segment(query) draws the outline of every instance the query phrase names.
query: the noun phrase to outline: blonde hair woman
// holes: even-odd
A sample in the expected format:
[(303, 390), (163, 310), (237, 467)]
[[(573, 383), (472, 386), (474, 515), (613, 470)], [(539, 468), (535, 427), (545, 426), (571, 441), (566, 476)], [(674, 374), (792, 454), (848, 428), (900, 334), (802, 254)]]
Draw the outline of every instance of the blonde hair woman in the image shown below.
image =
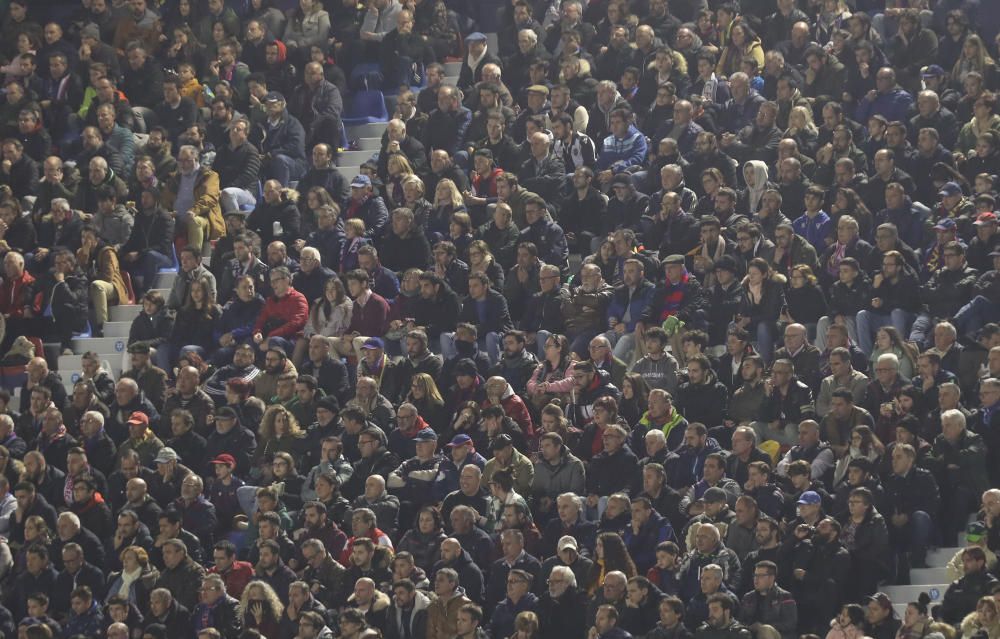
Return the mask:
[(984, 86), (993, 86), (993, 79), (997, 72), (996, 63), (989, 55), (983, 39), (978, 34), (971, 34), (966, 39), (963, 45), (962, 52), (952, 69), (952, 82), (957, 85), (962, 85), (967, 75), (974, 70), (983, 76)]
[(445, 409), (445, 404), (442, 394), (432, 376), (426, 373), (418, 373), (412, 377), (409, 391), (406, 395), (406, 402), (413, 404), (418, 410), (418, 414), (422, 416), (428, 424), (436, 424), (447, 423), (447, 415)]
[(428, 240), (433, 244), (449, 237), (450, 224), (453, 213), (465, 210), (464, 199), (456, 185), (451, 179), (443, 178), (438, 182), (435, 192), (433, 207), (430, 213), (427, 225)]
[(406, 178), (415, 174), (413, 169), (408, 160), (402, 153), (396, 153), (390, 155), (387, 161), (388, 180), (386, 186), (386, 191), (389, 199), (388, 206), (389, 210), (404, 205), (405, 199), (403, 182)]
[(245, 628), (258, 630), (265, 637), (277, 637), (280, 633), (280, 624), (283, 614), (284, 608), (277, 594), (269, 584), (260, 580), (253, 580), (247, 586), (240, 600), (240, 612)]
[(795, 139), (801, 152), (810, 154), (816, 149), (819, 133), (818, 129), (814, 122), (812, 108), (800, 105), (792, 108), (789, 114), (789, 125), (783, 137)]
[(1000, 639), (1000, 607), (992, 597), (984, 596), (979, 599), (975, 611), (966, 615), (960, 626), (963, 637), (981, 636), (984, 632), (988, 639)]

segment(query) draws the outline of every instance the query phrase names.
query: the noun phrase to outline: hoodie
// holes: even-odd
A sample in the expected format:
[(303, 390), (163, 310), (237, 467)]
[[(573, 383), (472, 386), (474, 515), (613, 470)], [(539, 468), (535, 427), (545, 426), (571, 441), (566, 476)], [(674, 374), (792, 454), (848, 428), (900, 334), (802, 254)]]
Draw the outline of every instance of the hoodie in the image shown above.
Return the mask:
[(757, 160), (750, 160), (744, 166), (744, 173), (745, 177), (749, 167), (750, 176), (747, 180), (747, 186), (748, 214), (753, 215), (759, 210), (761, 200), (768, 183), (768, 170), (767, 166), (763, 161)]

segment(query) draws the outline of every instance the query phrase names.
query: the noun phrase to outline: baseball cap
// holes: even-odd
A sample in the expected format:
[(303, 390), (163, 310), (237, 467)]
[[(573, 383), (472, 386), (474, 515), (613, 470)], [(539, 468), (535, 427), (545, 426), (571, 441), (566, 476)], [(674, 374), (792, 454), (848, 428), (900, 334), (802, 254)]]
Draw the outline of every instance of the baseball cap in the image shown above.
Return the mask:
[(474, 32), (465, 37), (465, 42), (487, 41), (487, 37), (484, 33), (480, 32)]
[(943, 218), (934, 225), (934, 230), (954, 230), (957, 228), (957, 224), (953, 218)]
[(966, 529), (966, 540), (972, 542), (977, 542), (982, 540), (987, 533), (987, 527), (982, 522), (976, 521), (969, 524)]
[(892, 609), (892, 600), (885, 592), (878, 592), (864, 599), (866, 603), (873, 601), (877, 603), (884, 609)]
[(154, 461), (156, 463), (165, 463), (171, 461), (179, 461), (179, 456), (174, 449), (167, 447), (163, 447), (158, 453)]
[(579, 549), (577, 540), (573, 537), (569, 535), (566, 535), (561, 537), (558, 541), (557, 546), (557, 551), (561, 552), (567, 548), (572, 548), (574, 551), (578, 551)]
[(228, 406), (223, 406), (215, 411), (215, 419), (237, 419), (237, 415), (234, 409)]
[(797, 502), (800, 505), (818, 505), (822, 502), (820, 495), (814, 491), (805, 491), (800, 496)]
[(962, 192), (961, 187), (955, 182), (951, 181), (944, 184), (938, 194), (940, 197), (960, 195)]
[(354, 177), (350, 185), (352, 187), (370, 187), (372, 184), (370, 177), (366, 175), (360, 174)]
[(362, 346), (362, 350), (384, 350), (384, 343), (382, 339), (377, 337), (369, 337)]
[(264, 97), (264, 102), (285, 102), (285, 98), (281, 92), (275, 91), (269, 91)]
[(935, 65), (926, 66), (921, 74), (923, 78), (938, 77), (946, 75), (944, 69), (939, 65)]
[(436, 432), (429, 428), (424, 428), (419, 431), (412, 439), (416, 442), (424, 442), (437, 441), (438, 437)]
[(149, 424), (149, 420), (148, 416), (144, 413), (140, 411), (134, 411), (129, 417), (127, 424), (133, 424), (137, 425), (142, 424), (148, 426)]
[(218, 464), (222, 465), (226, 465), (230, 467), (235, 467), (236, 463), (235, 458), (231, 455), (227, 453), (224, 453), (217, 456), (212, 460), (211, 460), (210, 464), (214, 465)]
[(466, 434), (459, 434), (454, 437), (447, 445), (449, 448), (461, 446), (472, 442), (472, 438)]
[(624, 173), (618, 173), (612, 178), (611, 183), (612, 187), (617, 186), (629, 186), (632, 182), (631, 178), (628, 174)]
[(996, 224), (998, 220), (997, 215), (992, 212), (981, 212), (976, 218), (974, 225)]
[(708, 488), (703, 495), (703, 500), (707, 503), (719, 503), (727, 501), (726, 494), (723, 489), (716, 487)]

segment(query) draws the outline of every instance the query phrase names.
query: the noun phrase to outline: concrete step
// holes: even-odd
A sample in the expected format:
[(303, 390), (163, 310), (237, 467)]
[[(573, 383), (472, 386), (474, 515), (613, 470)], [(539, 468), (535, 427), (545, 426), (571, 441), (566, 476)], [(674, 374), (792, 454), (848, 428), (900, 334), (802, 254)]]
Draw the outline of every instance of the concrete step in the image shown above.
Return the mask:
[(930, 585), (886, 586), (880, 589), (887, 594), (894, 603), (905, 604), (912, 601), (916, 601), (921, 593), (927, 592), (931, 599), (932, 603), (939, 602), (943, 597), (948, 585), (946, 584), (932, 584)]
[(346, 127), (349, 139), (374, 138), (380, 138), (388, 124), (384, 122), (377, 123), (370, 123), (354, 125), (350, 125)]
[(177, 272), (165, 272), (157, 274), (154, 289), (165, 289), (169, 291), (172, 287), (177, 277)]
[[(81, 364), (81, 356), (74, 353), (74, 355), (59, 356), (57, 363), (60, 376), (66, 381), (76, 382), (82, 375)], [(119, 353), (109, 353), (105, 354), (100, 354), (102, 362), (102, 366), (114, 373), (116, 378), (120, 375), (122, 368), (122, 355)]]
[(462, 66), (462, 62), (458, 61), (451, 62), (445, 62), (444, 64), (445, 76), (451, 76), (458, 77), (461, 71)]
[(104, 337), (128, 337), (131, 326), (131, 321), (109, 321), (104, 326)]
[(945, 567), (947, 564), (961, 548), (959, 547), (953, 547), (949, 548), (938, 548), (928, 553), (927, 560), (927, 564), (932, 567)]
[(944, 583), (948, 583), (947, 567), (941, 567), (939, 568), (913, 569), (910, 573), (910, 580), (913, 585), (930, 585)]
[(361, 150), (359, 151), (346, 151), (340, 154), (338, 160), (338, 164), (347, 166), (352, 165), (360, 165), (372, 159), (373, 151), (365, 150)]
[(379, 151), (381, 147), (381, 137), (372, 137), (370, 138), (362, 138), (358, 140), (360, 150), (373, 152), (375, 151)]
[(92, 338), (77, 338), (72, 340), (72, 347), (75, 353), (81, 354), (87, 351), (93, 351), (99, 354), (106, 354), (121, 353), (126, 350), (127, 342), (126, 337), (114, 337)]
[(109, 324), (124, 322), (131, 322), (138, 314), (142, 309), (141, 305), (120, 305), (109, 308), (110, 320)]
[(360, 174), (360, 165), (348, 165), (338, 165), (338, 170), (349, 182), (356, 176)]
[(454, 76), (448, 76), (443, 79), (443, 84), (450, 86), (456, 86), (458, 81), (458, 75)]

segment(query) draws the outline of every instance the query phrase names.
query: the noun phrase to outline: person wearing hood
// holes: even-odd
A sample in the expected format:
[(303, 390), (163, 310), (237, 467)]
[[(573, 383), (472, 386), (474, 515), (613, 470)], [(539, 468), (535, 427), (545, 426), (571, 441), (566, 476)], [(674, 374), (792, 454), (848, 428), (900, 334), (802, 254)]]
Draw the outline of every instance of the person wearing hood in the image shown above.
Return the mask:
[(413, 639), (427, 636), (428, 610), (431, 605), (431, 599), (417, 588), (411, 579), (402, 579), (395, 582), (392, 589), (392, 602), (387, 611), (384, 632), (385, 639)]
[(742, 215), (755, 216), (763, 207), (764, 194), (776, 186), (769, 181), (769, 171), (768, 166), (763, 160), (749, 160), (743, 166), (743, 174), (746, 185), (746, 189), (740, 191), (737, 203), (737, 212)]

